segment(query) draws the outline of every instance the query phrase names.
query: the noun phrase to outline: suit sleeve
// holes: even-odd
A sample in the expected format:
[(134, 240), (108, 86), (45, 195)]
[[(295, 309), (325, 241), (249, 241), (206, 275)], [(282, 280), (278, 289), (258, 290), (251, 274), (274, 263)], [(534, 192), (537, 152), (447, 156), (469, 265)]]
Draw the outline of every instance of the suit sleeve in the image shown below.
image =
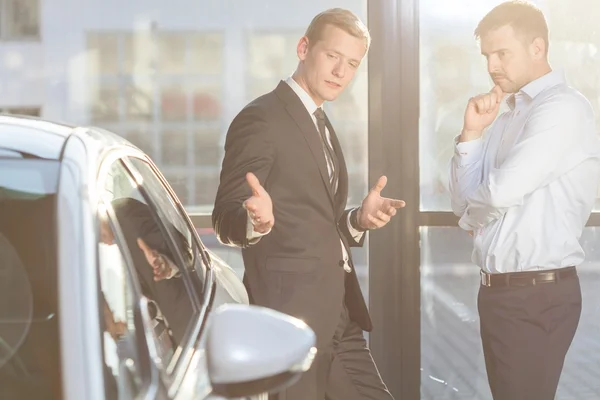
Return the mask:
[(349, 221), (350, 213), (356, 209), (352, 208), (354, 209), (349, 209), (344, 212), (338, 221), (338, 225), (343, 236), (344, 236), (349, 247), (362, 247), (366, 236), (366, 232), (357, 232), (353, 229), (351, 229)]
[(213, 228), (217, 237), (222, 244), (244, 248), (254, 244), (247, 237), (247, 212), (243, 207), (243, 202), (251, 196), (251, 190), (246, 181), (246, 173), (254, 172), (263, 187), (274, 163), (274, 149), (270, 137), (270, 129), (264, 112), (257, 107), (248, 106), (234, 119), (227, 133), (225, 147), (225, 151), (215, 203), (212, 215)]

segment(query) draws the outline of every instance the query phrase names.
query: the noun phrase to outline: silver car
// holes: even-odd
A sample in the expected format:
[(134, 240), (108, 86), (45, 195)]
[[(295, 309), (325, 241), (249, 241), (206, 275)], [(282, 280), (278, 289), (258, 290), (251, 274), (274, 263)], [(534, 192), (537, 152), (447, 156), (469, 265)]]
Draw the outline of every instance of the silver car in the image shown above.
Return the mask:
[(152, 161), (140, 150), (113, 133), (97, 128), (74, 127), (31, 118), (0, 115), (0, 399), (184, 399), (263, 398), (266, 392), (276, 392), (295, 382), (310, 366), (316, 351), (314, 333), (301, 321), (274, 311), (249, 305), (246, 290), (231, 268), (205, 248), (178, 199)]

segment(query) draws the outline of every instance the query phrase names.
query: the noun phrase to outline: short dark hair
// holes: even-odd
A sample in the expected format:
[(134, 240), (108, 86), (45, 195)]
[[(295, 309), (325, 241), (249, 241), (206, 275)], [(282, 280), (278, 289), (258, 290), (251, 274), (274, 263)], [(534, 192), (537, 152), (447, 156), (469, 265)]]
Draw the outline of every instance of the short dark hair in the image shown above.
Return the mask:
[(498, 29), (509, 24), (514, 29), (515, 33), (525, 36), (528, 39), (542, 38), (545, 42), (547, 54), (549, 45), (548, 30), (546, 20), (541, 10), (530, 2), (519, 0), (511, 0), (503, 3), (497, 6), (488, 13), (479, 23), (474, 33), (477, 40), (491, 31)]

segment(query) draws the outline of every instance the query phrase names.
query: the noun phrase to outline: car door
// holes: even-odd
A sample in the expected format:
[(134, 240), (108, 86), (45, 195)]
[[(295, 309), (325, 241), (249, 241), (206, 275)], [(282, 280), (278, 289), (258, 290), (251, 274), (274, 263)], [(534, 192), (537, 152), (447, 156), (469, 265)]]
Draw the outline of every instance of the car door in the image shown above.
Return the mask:
[[(199, 247), (189, 220), (158, 176), (151, 178), (152, 166), (141, 157), (107, 157), (99, 174), (99, 218), (101, 245), (105, 254), (100, 256), (100, 274), (104, 304), (105, 353), (105, 362), (114, 366), (105, 370), (112, 371), (118, 394), (128, 392), (119, 390), (121, 381), (128, 382), (116, 373), (114, 365), (124, 364), (136, 379), (129, 379), (129, 386), (156, 386), (156, 392), (167, 398), (174, 398), (178, 392), (196, 347), (196, 340), (202, 327), (203, 315), (206, 311), (206, 297), (210, 292), (210, 278), (203, 253)], [(144, 339), (123, 348), (137, 348), (139, 353), (147, 353), (145, 359), (137, 353), (137, 361), (128, 353), (122, 351), (109, 340), (120, 337), (128, 328), (144, 332)], [(146, 300), (147, 310), (136, 320), (126, 306)], [(111, 266), (122, 265), (121, 272), (115, 272)]]
[[(202, 265), (189, 270), (190, 276), (200, 280), (196, 284), (205, 288), (204, 293), (198, 293), (201, 298), (203, 294), (205, 311), (200, 316), (203, 320), (196, 344), (196, 351), (190, 351), (190, 361), (185, 372), (181, 376), (181, 385), (175, 390), (171, 390), (170, 394), (178, 400), (196, 399), (217, 400), (224, 400), (223, 398), (212, 396), (207, 364), (205, 347), (206, 335), (206, 323), (210, 317), (210, 311), (225, 303), (248, 303), (247, 294), (241, 282), (230, 267), (221, 262), (214, 264), (209, 253), (205, 249), (182, 206), (177, 200), (173, 192), (156, 167), (148, 159), (131, 157), (127, 160), (138, 175), (138, 182), (146, 191), (161, 215), (168, 220), (168, 224), (176, 237), (184, 235), (189, 242), (196, 245), (197, 260), (206, 262), (207, 269), (201, 269)], [(267, 396), (257, 396), (250, 400), (263, 400)], [(216, 285), (211, 285), (214, 280)]]

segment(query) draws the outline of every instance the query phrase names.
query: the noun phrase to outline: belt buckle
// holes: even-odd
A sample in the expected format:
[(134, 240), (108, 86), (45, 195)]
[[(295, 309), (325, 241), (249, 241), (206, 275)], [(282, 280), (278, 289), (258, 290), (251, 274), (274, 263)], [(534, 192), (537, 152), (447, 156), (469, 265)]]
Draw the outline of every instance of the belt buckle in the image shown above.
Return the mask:
[(481, 284), (486, 287), (491, 287), (491, 280), (489, 274), (485, 273), (482, 269), (480, 272), (481, 280)]

